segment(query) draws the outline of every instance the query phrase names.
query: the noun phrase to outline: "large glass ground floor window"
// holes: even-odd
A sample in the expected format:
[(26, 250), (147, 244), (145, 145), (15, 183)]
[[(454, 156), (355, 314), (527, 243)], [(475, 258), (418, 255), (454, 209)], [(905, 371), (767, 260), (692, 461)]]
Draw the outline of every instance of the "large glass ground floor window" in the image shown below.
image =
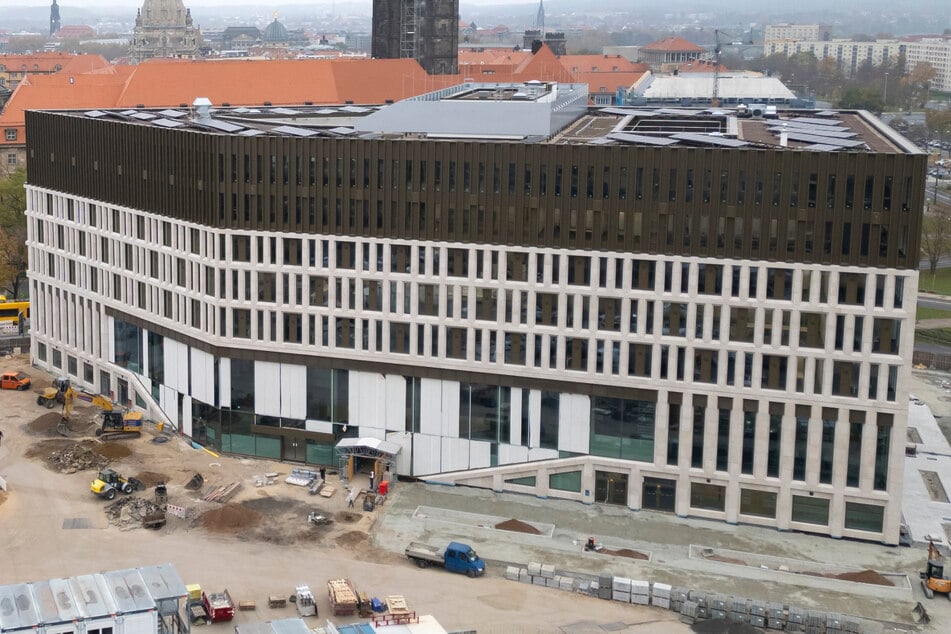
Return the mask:
[(591, 397), (591, 431), (589, 453), (593, 455), (647, 462), (654, 462), (654, 437), (656, 404), (654, 402), (605, 397)]

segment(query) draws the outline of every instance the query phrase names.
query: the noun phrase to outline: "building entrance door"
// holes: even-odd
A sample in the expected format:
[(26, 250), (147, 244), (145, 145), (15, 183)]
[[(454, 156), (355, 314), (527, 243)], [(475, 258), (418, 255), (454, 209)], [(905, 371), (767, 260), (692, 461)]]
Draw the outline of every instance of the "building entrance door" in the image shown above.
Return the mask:
[(302, 463), (306, 461), (306, 440), (299, 437), (290, 437), (286, 436), (282, 438), (282, 460), (286, 461)]
[(608, 504), (627, 505), (628, 499), (628, 474), (600, 471), (596, 471), (595, 490), (595, 501)]
[(675, 512), (676, 488), (676, 481), (667, 479), (649, 477), (645, 477), (643, 482), (642, 491), (642, 508), (647, 509), (671, 512)]

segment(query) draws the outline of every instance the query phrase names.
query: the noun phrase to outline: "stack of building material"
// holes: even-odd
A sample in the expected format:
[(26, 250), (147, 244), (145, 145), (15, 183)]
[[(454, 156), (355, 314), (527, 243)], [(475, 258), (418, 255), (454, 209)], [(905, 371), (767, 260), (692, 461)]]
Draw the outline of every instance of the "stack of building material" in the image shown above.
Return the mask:
[(683, 603), (689, 599), (689, 592), (685, 589), (677, 587), (672, 587), (670, 594), (670, 609), (680, 613)]
[(831, 634), (841, 632), (843, 631), (842, 624), (842, 618), (841, 614), (832, 612), (826, 615), (826, 621), (825, 625), (827, 634)]
[(683, 602), (680, 612), (681, 616), (680, 620), (687, 624), (693, 624), (700, 618), (698, 615), (698, 604), (694, 601), (688, 600)]
[(545, 580), (541, 575), (542, 564), (535, 562), (529, 562), (527, 570), (530, 577), (530, 582), (534, 585), (546, 585)]
[(729, 620), (736, 622), (748, 622), (749, 618), (749, 611), (748, 600), (744, 598), (732, 597), (729, 603), (730, 613), (728, 616)]
[(805, 620), (805, 613), (802, 608), (790, 606), (788, 610), (787, 622), (786, 625), (787, 631), (795, 632), (804, 630)]
[(532, 583), (532, 578), (527, 569), (521, 568), (523, 569), (519, 569), (518, 577), (518, 581), (526, 583)]
[(598, 597), (600, 593), (600, 588), (599, 581), (593, 580), (587, 583), (583, 588), (587, 594), (594, 597)]
[(612, 598), (612, 594), (613, 576), (609, 574), (600, 574), (598, 580), (598, 596), (599, 598), (608, 600)]
[(649, 605), (650, 601), (650, 582), (639, 580), (631, 580), (631, 595), (630, 599), (631, 603), (641, 605)]
[(356, 613), (358, 602), (357, 595), (351, 582), (347, 579), (332, 579), (327, 582), (329, 596), (334, 615), (338, 616), (345, 615), (352, 615)]
[(557, 588), (557, 584), (555, 581), (555, 569), (554, 565), (542, 564), (540, 571), (540, 575), (544, 581), (544, 586)]
[(766, 627), (779, 630), (785, 629), (786, 625), (786, 620), (784, 606), (778, 603), (768, 603), (766, 610)]
[(726, 619), (729, 608), (730, 599), (724, 595), (716, 594), (708, 597), (709, 618), (714, 619)]
[(756, 627), (761, 628), (765, 627), (767, 612), (767, 604), (761, 601), (751, 600), (749, 607), (749, 620), (750, 624)]
[(574, 588), (574, 578), (567, 576), (556, 577), (558, 580), (558, 589), (571, 592)]
[(670, 600), (672, 588), (670, 585), (656, 582), (652, 584), (651, 595), (651, 605), (665, 609), (669, 609), (672, 601)]
[(504, 575), (505, 578), (509, 580), (518, 581), (520, 569), (514, 566), (507, 566)]
[(709, 612), (706, 593), (694, 590), (689, 590), (689, 600), (697, 604), (697, 618), (708, 618)]
[(612, 599), (616, 601), (627, 603), (631, 603), (631, 579), (623, 577), (613, 577), (612, 582)]

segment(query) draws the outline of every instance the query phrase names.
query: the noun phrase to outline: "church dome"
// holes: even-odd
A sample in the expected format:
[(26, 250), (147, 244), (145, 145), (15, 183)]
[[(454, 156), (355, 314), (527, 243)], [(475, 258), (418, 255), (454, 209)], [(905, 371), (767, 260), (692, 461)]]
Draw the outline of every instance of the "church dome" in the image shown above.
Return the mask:
[(262, 37), (265, 42), (288, 42), (288, 32), (285, 26), (282, 24), (275, 18), (273, 22), (267, 26)]

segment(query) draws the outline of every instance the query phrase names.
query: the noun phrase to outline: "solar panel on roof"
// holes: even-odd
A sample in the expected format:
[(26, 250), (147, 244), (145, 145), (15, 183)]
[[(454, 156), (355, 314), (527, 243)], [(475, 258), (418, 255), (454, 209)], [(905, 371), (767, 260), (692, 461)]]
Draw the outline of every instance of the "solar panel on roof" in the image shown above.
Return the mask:
[(815, 113), (817, 117), (818, 116), (829, 117), (836, 116), (838, 113), (834, 111), (827, 110), (823, 110)]
[(130, 116), (136, 113), (137, 111), (133, 109), (128, 109), (119, 112), (120, 115), (129, 116)]
[(627, 109), (617, 108), (612, 107), (610, 108), (604, 108), (599, 110), (600, 113), (619, 115), (624, 116), (629, 115), (634, 113), (635, 111), (631, 109)]
[(728, 147), (744, 147), (749, 145), (748, 142), (728, 137), (691, 133), (679, 133), (671, 135), (671, 138), (683, 141), (705, 145)]
[(789, 128), (831, 131), (849, 131), (848, 127), (840, 125), (822, 126), (800, 122), (784, 121), (773, 121), (767, 125), (772, 128), (779, 128), (784, 127)]
[[(793, 131), (789, 131), (787, 134), (788, 139), (793, 140), (816, 144), (828, 144), (830, 137)], [(835, 139), (835, 143), (843, 147), (857, 147), (864, 146), (865, 142), (859, 140), (845, 139)]]
[(678, 141), (668, 138), (633, 134), (621, 132), (616, 132), (606, 135), (609, 139), (631, 143), (649, 145), (664, 146), (676, 144)]
[(309, 137), (319, 134), (315, 131), (293, 126), (284, 125), (273, 128), (271, 131), (283, 134), (302, 137)]
[(181, 111), (170, 109), (166, 109), (159, 112), (158, 114), (164, 117), (174, 119), (181, 118), (187, 116), (187, 113)]
[(844, 149), (841, 145), (821, 144), (816, 144), (808, 146), (801, 148), (797, 148), (807, 151), (825, 152), (830, 151), (838, 151)]
[(88, 117), (93, 118), (97, 118), (101, 117), (108, 116), (109, 113), (98, 110), (93, 110), (83, 113)]
[(158, 118), (151, 121), (152, 124), (162, 127), (167, 128), (175, 128), (182, 127), (186, 125), (184, 122), (163, 118)]
[[(851, 138), (857, 136), (857, 133), (851, 131), (838, 129), (831, 130), (813, 126), (796, 126), (794, 127), (787, 127), (784, 129), (788, 132), (796, 131), (802, 133), (813, 134), (830, 138)], [(770, 127), (770, 129), (775, 135), (783, 131), (783, 127)]]
[(801, 122), (819, 125), (835, 125), (842, 123), (838, 119), (832, 118), (801, 117), (797, 117), (788, 120), (794, 122)]
[(340, 110), (350, 113), (363, 113), (370, 112), (371, 109), (364, 107), (348, 105), (341, 108)]
[(351, 128), (340, 126), (326, 130), (329, 132), (340, 135), (350, 135), (355, 133), (355, 130)]
[(279, 107), (277, 108), (272, 108), (270, 111), (271, 113), (287, 115), (293, 115), (300, 114), (300, 111), (288, 108)]
[(157, 115), (147, 112), (138, 112), (129, 116), (131, 118), (141, 120), (148, 120), (155, 119)]
[(192, 124), (198, 127), (215, 130), (223, 132), (236, 132), (245, 128), (243, 126), (216, 119), (208, 118), (200, 118), (192, 121)]
[(264, 130), (256, 129), (246, 129), (239, 132), (238, 131), (238, 135), (243, 136), (257, 136), (265, 134)]
[(323, 108), (316, 111), (317, 114), (336, 114), (337, 110), (330, 108)]

